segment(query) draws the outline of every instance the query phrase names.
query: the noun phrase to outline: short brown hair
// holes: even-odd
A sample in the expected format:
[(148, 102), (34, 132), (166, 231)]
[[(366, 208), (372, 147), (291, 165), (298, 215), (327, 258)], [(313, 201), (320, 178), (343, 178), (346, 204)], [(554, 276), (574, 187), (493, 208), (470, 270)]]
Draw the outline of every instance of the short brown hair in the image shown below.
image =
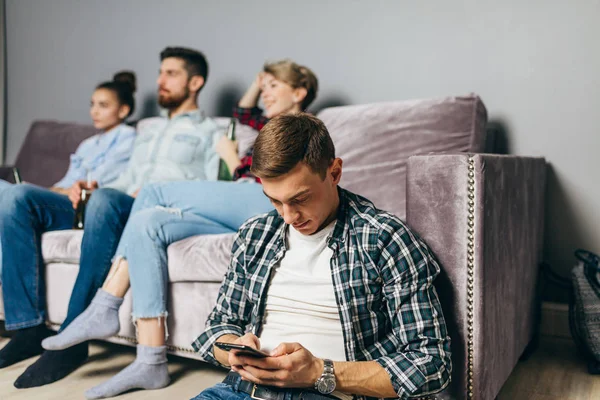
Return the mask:
[(251, 170), (253, 174), (260, 178), (275, 178), (290, 172), (300, 161), (305, 164), (315, 173), (319, 174), (324, 180), (328, 168), (335, 158), (335, 147), (327, 129), (322, 121), (311, 115), (304, 113), (281, 115), (274, 118), (263, 127), (256, 139), (253, 151), (253, 156)]
[(263, 71), (272, 75), (278, 80), (287, 83), (295, 89), (298, 88), (305, 88), (307, 92), (306, 96), (302, 102), (301, 107), (304, 111), (313, 102), (316, 97), (318, 90), (318, 80), (315, 74), (308, 68), (298, 64), (291, 60), (286, 59), (280, 61), (264, 64)]
[(206, 82), (208, 75), (208, 63), (204, 54), (197, 50), (189, 48), (179, 47), (166, 47), (160, 54), (160, 60), (162, 61), (167, 58), (178, 58), (184, 61), (184, 66), (188, 74), (188, 79), (194, 76), (201, 76), (204, 80)]

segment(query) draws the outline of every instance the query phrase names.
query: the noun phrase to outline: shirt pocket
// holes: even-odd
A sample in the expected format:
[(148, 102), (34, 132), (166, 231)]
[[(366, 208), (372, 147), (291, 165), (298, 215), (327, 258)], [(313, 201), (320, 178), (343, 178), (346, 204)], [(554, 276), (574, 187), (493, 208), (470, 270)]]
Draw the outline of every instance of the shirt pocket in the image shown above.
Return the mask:
[(168, 151), (167, 157), (172, 161), (179, 164), (189, 164), (194, 160), (197, 150), (197, 149), (201, 142), (201, 138), (195, 136), (183, 134), (175, 135)]
[(131, 159), (135, 159), (139, 161), (149, 161), (151, 156), (150, 152), (153, 139), (153, 135), (148, 134), (144, 135), (139, 135), (136, 139), (134, 150)]
[(71, 154), (70, 157), (70, 168), (77, 169), (83, 168), (82, 167), (82, 165), (84, 161), (83, 157), (77, 154)]

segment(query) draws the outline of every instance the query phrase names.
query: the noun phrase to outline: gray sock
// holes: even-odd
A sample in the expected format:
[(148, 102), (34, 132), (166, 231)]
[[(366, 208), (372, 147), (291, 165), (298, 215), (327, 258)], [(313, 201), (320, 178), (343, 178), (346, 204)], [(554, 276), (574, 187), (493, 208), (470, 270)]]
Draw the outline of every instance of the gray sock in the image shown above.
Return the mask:
[(152, 347), (141, 345), (137, 345), (137, 356), (134, 362), (109, 380), (86, 391), (84, 396), (88, 399), (98, 399), (116, 396), (129, 390), (134, 389), (159, 389), (167, 386), (170, 382), (166, 353), (166, 346)]
[(42, 347), (47, 350), (62, 350), (83, 342), (93, 339), (102, 339), (110, 337), (117, 334), (120, 329), (118, 310), (123, 302), (123, 298), (116, 297), (99, 288), (89, 307), (69, 324), (62, 332), (54, 336), (48, 338), (42, 341)]

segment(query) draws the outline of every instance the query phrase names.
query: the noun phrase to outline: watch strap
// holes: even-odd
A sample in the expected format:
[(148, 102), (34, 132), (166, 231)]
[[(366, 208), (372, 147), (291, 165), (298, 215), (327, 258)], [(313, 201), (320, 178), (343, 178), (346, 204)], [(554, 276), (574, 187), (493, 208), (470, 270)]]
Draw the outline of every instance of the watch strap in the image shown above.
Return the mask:
[(334, 375), (334, 366), (333, 361), (328, 359), (324, 359), (324, 368), (323, 375), (327, 375), (329, 374)]

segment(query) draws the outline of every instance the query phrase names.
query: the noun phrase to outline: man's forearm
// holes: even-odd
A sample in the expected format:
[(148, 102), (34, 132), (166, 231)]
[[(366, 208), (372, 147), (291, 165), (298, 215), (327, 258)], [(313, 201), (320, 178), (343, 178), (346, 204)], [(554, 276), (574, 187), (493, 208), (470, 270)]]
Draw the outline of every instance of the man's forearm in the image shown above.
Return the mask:
[[(223, 350), (213, 345), (213, 353), (216, 360), (220, 363), (225, 366), (229, 366), (229, 352)], [(216, 342), (228, 343), (232, 343), (236, 341), (239, 337), (239, 336), (231, 334), (226, 334), (219, 337)]]
[(334, 367), (336, 379), (336, 389), (344, 393), (360, 395), (381, 398), (393, 398), (398, 396), (392, 385), (389, 375), (381, 365), (375, 361), (365, 361), (363, 362), (334, 362)]

